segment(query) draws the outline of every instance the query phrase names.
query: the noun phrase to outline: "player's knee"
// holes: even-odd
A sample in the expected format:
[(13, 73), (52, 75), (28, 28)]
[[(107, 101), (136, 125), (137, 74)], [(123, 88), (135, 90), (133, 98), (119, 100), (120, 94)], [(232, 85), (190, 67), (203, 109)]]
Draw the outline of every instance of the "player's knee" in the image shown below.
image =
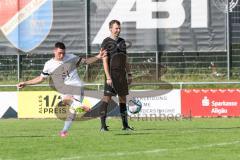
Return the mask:
[(126, 103), (126, 96), (119, 96), (119, 103)]
[(73, 101), (73, 96), (65, 96), (62, 101), (66, 104), (70, 105)]
[(111, 97), (109, 96), (105, 96), (102, 98), (102, 102), (103, 101), (107, 103), (109, 103), (111, 99)]
[(75, 109), (72, 109), (69, 113), (66, 120), (69, 121), (73, 121), (76, 117), (76, 113)]

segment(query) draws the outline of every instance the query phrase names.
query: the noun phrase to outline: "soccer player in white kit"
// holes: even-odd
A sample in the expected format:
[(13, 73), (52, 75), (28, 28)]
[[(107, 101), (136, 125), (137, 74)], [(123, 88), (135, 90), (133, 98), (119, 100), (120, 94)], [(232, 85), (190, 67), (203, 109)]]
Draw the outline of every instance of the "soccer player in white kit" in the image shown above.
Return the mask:
[[(107, 55), (107, 53), (105, 50), (101, 49), (98, 55), (94, 57), (91, 57), (86, 59), (77, 57), (76, 55), (72, 54), (65, 54), (65, 47), (64, 43), (60, 42), (56, 42), (55, 45), (53, 52), (54, 52), (54, 57), (46, 62), (43, 69), (42, 73), (38, 76), (30, 80), (18, 83), (17, 86), (19, 88), (23, 88), (28, 85), (32, 85), (41, 83), (49, 76), (54, 73), (55, 70), (62, 65), (67, 63), (71, 63), (71, 59), (74, 63), (78, 59), (76, 66), (80, 63), (84, 63), (89, 64), (93, 63), (100, 59), (101, 59)], [(75, 95), (67, 94), (62, 94), (62, 98), (63, 102), (68, 104), (72, 108), (70, 112), (70, 113), (65, 121), (63, 129), (60, 132), (60, 136), (63, 137), (67, 136), (68, 131), (73, 121), (76, 116), (76, 112), (74, 109), (81, 106), (84, 111), (89, 111), (89, 108), (81, 104), (83, 97), (83, 95), (79, 94)], [(64, 85), (79, 86), (80, 89), (82, 85), (83, 87), (83, 83), (80, 79), (78, 75), (77, 70), (76, 68), (71, 69), (64, 78)], [(83, 93), (82, 89), (79, 93)]]

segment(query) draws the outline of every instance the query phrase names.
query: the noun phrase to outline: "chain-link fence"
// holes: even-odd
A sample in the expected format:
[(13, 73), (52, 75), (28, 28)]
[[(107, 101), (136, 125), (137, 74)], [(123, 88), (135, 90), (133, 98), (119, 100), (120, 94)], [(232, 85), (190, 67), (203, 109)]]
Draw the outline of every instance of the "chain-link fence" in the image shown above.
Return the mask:
[[(134, 82), (145, 82), (168, 81), (197, 81), (218, 80), (222, 80), (226, 77), (227, 67), (226, 57), (226, 53), (217, 52), (209, 54), (207, 53), (160, 53), (157, 52), (153, 53), (129, 53), (129, 61), (131, 70), (134, 76)], [(1, 81), (7, 83), (11, 81), (17, 81), (18, 77), (22, 80), (30, 79), (36, 76), (40, 75), (43, 68), (45, 62), (52, 57), (52, 55), (46, 54), (38, 54), (36, 55), (24, 55), (18, 56), (14, 55), (2, 56), (0, 61), (1, 65), (1, 72), (0, 77)], [(92, 64), (88, 66), (88, 70), (86, 70), (86, 66), (83, 65), (79, 67), (79, 74), (81, 78), (88, 82), (102, 82), (104, 75), (102, 63), (100, 60), (96, 63)], [(77, 54), (81, 56), (84, 56), (84, 54)]]
[(233, 10), (231, 14), (230, 12), (230, 18), (231, 22), (230, 25), (231, 33), (230, 31), (231, 41), (231, 51), (232, 55), (231, 59), (232, 63), (232, 77), (238, 79), (240, 75), (240, 4), (239, 2)]

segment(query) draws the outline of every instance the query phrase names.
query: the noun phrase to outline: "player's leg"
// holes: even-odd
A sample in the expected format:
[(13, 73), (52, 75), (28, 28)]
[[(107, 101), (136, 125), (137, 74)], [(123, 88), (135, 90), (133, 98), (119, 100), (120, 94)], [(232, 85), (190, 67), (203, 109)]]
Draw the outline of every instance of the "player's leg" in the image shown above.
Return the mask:
[[(76, 117), (76, 109), (80, 107), (82, 107), (83, 96), (79, 95), (73, 95), (75, 96), (68, 95), (62, 96), (63, 98), (63, 102), (68, 104), (70, 106), (69, 111), (67, 115), (66, 119), (64, 123), (64, 126), (60, 133), (60, 136), (64, 137), (67, 136), (67, 133), (70, 128), (72, 124), (72, 123)], [(87, 111), (87, 108), (83, 108), (85, 107), (81, 108), (85, 111)]]
[(104, 95), (101, 101), (101, 104), (99, 112), (100, 112), (99, 115), (100, 113), (101, 127), (101, 131), (108, 131), (108, 126), (106, 125), (107, 111), (108, 105), (111, 100), (112, 95), (113, 96), (116, 96), (116, 92), (115, 92), (114, 88), (106, 83), (106, 79), (105, 77), (104, 91)]
[[(60, 136), (62, 137), (66, 137), (68, 133), (69, 128), (71, 127), (72, 123), (76, 116), (76, 111), (70, 107), (69, 112), (67, 112), (66, 119), (65, 119), (63, 128), (60, 132)], [(62, 99), (63, 103), (69, 105), (67, 106), (71, 106), (73, 102), (73, 96), (69, 95), (62, 95)]]
[(133, 128), (129, 126), (128, 121), (128, 116), (126, 104), (126, 96), (119, 96), (119, 103), (120, 111), (122, 122), (123, 127), (122, 130), (133, 130)]
[(70, 128), (72, 124), (72, 123), (74, 120), (76, 116), (76, 111), (74, 109), (70, 109), (70, 110), (64, 123), (64, 126), (60, 133), (60, 136), (63, 137), (67, 136), (68, 132), (68, 131)]
[(74, 95), (72, 98), (72, 100), (70, 104), (70, 107), (75, 109), (76, 110), (80, 109), (85, 112), (88, 112), (90, 110), (90, 106), (88, 106), (84, 104), (83, 103), (84, 96), (83, 95), (79, 96), (80, 95)]
[(101, 101), (100, 112), (101, 127), (101, 131), (108, 131), (108, 126), (106, 124), (107, 112), (107, 108), (109, 103), (111, 99), (111, 96), (104, 96)]

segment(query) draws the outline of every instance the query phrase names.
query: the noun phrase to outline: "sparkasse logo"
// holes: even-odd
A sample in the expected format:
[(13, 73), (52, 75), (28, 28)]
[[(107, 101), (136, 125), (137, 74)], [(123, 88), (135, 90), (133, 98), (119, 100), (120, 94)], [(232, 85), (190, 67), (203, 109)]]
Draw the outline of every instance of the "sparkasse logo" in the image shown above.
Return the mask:
[(205, 97), (202, 99), (202, 106), (204, 107), (208, 107), (210, 103), (209, 104), (209, 100), (207, 96), (203, 96)]
[(221, 101), (217, 101), (213, 100), (211, 102), (207, 96), (203, 96), (205, 97), (202, 99), (202, 106), (205, 107), (211, 106), (212, 107), (235, 107), (239, 104), (238, 103), (237, 101), (223, 101), (225, 100)]

